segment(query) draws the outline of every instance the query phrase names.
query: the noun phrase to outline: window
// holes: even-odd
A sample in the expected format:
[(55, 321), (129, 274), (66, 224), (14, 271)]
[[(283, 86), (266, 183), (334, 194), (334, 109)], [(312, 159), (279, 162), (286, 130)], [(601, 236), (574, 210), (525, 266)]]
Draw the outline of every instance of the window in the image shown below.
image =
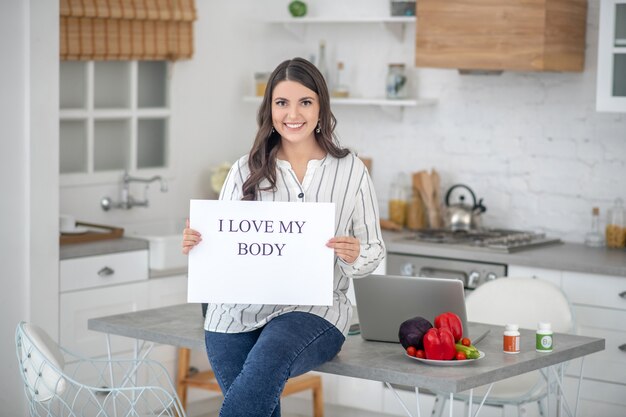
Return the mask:
[(170, 111), (169, 104), (168, 63), (164, 61), (61, 61), (60, 74), (60, 170), (62, 184), (118, 181), (120, 172), (147, 169), (168, 169), (169, 129)]

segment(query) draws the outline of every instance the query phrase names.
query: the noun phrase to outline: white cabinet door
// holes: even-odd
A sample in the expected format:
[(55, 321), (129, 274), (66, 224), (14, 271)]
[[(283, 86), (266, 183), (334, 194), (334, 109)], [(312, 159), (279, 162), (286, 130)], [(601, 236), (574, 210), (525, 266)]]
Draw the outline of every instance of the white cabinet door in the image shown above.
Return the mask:
[[(575, 272), (563, 271), (563, 289), (568, 295), (573, 303), (625, 310), (626, 310), (626, 278), (606, 275), (587, 274)], [(624, 328), (626, 331), (626, 324)]]
[[(622, 277), (579, 273), (563, 271), (563, 289), (574, 305), (578, 334), (594, 337), (605, 338), (605, 350), (589, 356), (585, 361), (584, 376), (598, 380), (621, 384), (626, 389), (626, 278)], [(580, 361), (575, 361), (572, 367), (568, 368), (568, 374), (575, 375), (579, 374)]]
[[(187, 303), (187, 277), (184, 275), (175, 276), (162, 278), (157, 278), (149, 280), (149, 304), (150, 308), (155, 308)], [(199, 318), (201, 315), (201, 309), (198, 307)]]
[(356, 408), (377, 412), (382, 412), (382, 406), (383, 384), (381, 382), (343, 376), (339, 376), (336, 382), (335, 391), (336, 389), (336, 404)]
[[(65, 293), (60, 294), (60, 344), (68, 349), (88, 357), (106, 355), (106, 339), (104, 333), (87, 330), (87, 321), (91, 318), (124, 313), (148, 308), (147, 282), (144, 282)], [(111, 337), (113, 353), (132, 349), (134, 345), (133, 339), (118, 337)]]
[[(578, 322), (578, 334), (605, 339), (605, 350), (586, 357), (584, 363), (584, 377), (610, 382), (622, 384), (626, 394), (626, 330), (623, 325), (626, 321), (626, 311), (621, 311), (575, 305), (575, 312)], [(577, 376), (580, 370), (580, 360), (575, 360), (567, 370), (567, 374)]]
[(598, 38), (597, 96), (596, 101), (596, 110), (601, 111), (626, 113), (626, 0), (601, 0), (600, 5), (600, 18)]
[(520, 278), (524, 278), (524, 277), (541, 279), (550, 282), (559, 287), (561, 286), (561, 280), (562, 272), (558, 270), (530, 267), (525, 266), (509, 265), (508, 268), (507, 275), (510, 277)]
[[(626, 416), (626, 399), (624, 386), (619, 384), (612, 384), (588, 379), (584, 379), (580, 391), (580, 397), (577, 416), (584, 416), (609, 417), (622, 417)], [(565, 377), (564, 388), (566, 397), (570, 399), (575, 399), (578, 386), (578, 378)], [(570, 400), (570, 406), (574, 407), (575, 403)], [(587, 364), (584, 368), (588, 369)]]

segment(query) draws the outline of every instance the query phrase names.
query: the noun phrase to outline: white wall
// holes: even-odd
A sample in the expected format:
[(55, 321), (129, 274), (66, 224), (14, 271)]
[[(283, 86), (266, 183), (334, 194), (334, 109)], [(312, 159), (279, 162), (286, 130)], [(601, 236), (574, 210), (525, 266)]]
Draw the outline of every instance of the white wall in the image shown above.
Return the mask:
[(4, 196), (0, 205), (0, 264), (3, 272), (0, 276), (0, 282), (3, 289), (0, 293), (0, 368), (7, 377), (0, 379), (0, 407), (3, 411), (1, 415), (26, 415), (25, 402), (15, 400), (23, 398), (23, 391), (20, 384), (13, 337), (16, 324), (21, 320), (28, 318), (28, 213), (27, 209), (28, 179), (27, 103), (26, 94), (28, 87), (27, 60), (28, 24), (28, 2), (15, 1), (0, 3), (0, 50), (3, 56), (12, 58), (3, 60), (0, 82), (0, 117), (3, 133), (0, 142), (0, 188)]
[(55, 337), (58, 331), (58, 186), (58, 36), (48, 35), (58, 32), (58, 3), (45, 0), (11, 0), (0, 3), (0, 53), (4, 56), (0, 80), (0, 122), (3, 128), (0, 140), (0, 190), (3, 196), (0, 205), (0, 262), (2, 266), (0, 300), (0, 362), (3, 377), (0, 381), (0, 416), (26, 416), (25, 399), (15, 353), (14, 337), (16, 324), (21, 320), (31, 321), (43, 327)]
[[(84, 219), (112, 224), (157, 218), (186, 216), (188, 198), (209, 196), (208, 179), (211, 167), (225, 160), (231, 161), (247, 151), (254, 137), (256, 105), (242, 102), (242, 96), (253, 92), (253, 72), (273, 69), (282, 59), (315, 54), (320, 38), (327, 41), (330, 61), (344, 60), (353, 96), (382, 96), (388, 62), (405, 62), (410, 69), (411, 87), (417, 95), (438, 98), (437, 106), (406, 109), (403, 117), (374, 107), (335, 107), (341, 143), (373, 158), (373, 176), (384, 215), (391, 181), (399, 171), (410, 172), (434, 167), (441, 173), (444, 191), (455, 182), (471, 186), (488, 208), (484, 221), (487, 226), (542, 230), (570, 241), (581, 241), (589, 226), (591, 206), (600, 206), (603, 218), (614, 197), (626, 198), (626, 182), (623, 175), (626, 164), (626, 115), (595, 112), (598, 0), (589, 0), (586, 65), (583, 73), (525, 73), (506, 72), (499, 76), (460, 75), (456, 70), (412, 69), (415, 26), (408, 25), (402, 39), (382, 24), (307, 25), (301, 38), (280, 25), (263, 23), (269, 19), (287, 16), (286, 0), (241, 0), (237, 2), (196, 1), (200, 19), (195, 23), (195, 58), (174, 65), (172, 134), (175, 171), (169, 194), (160, 194), (156, 186), (150, 190), (151, 208), (103, 213), (98, 206), (101, 196), (118, 193), (118, 185), (61, 189), (61, 208)], [(387, 12), (388, 2), (379, 0), (309, 1), (310, 15), (381, 15)]]

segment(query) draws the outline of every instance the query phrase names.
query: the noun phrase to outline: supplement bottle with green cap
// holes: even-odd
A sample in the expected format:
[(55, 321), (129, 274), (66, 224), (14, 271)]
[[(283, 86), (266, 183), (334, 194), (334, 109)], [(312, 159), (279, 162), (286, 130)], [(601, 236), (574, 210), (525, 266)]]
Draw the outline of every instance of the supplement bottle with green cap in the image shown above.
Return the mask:
[(552, 352), (553, 348), (553, 334), (550, 323), (540, 322), (538, 325), (538, 329), (536, 333), (536, 350), (539, 352)]

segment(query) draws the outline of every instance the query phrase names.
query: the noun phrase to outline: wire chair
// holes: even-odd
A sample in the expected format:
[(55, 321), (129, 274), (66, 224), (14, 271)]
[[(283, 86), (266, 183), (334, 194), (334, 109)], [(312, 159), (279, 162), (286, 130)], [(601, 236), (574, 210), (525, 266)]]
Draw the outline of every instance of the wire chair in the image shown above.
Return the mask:
[[(468, 320), (503, 326), (507, 323), (516, 323), (523, 328), (533, 328), (541, 321), (550, 321), (555, 332), (569, 333), (575, 330), (574, 312), (569, 301), (561, 289), (549, 282), (538, 279), (522, 277), (507, 277), (488, 282), (480, 286), (467, 297), (466, 301)], [(512, 405), (517, 407), (518, 417), (526, 414), (525, 404), (537, 403), (539, 414), (544, 415), (544, 403), (549, 393), (556, 389), (556, 381), (549, 386), (547, 375), (539, 371), (533, 371), (495, 383), (484, 404), (494, 406)], [(434, 416), (441, 416), (447, 397), (439, 393), (432, 414)], [(474, 397), (479, 398), (487, 393), (487, 385), (474, 389)], [(455, 394), (454, 398), (466, 401), (467, 408), (468, 393)]]
[(44, 330), (30, 323), (20, 322), (16, 330), (16, 349), (29, 410), (31, 417), (186, 417), (166, 369), (158, 362), (146, 359), (110, 360), (101, 360), (82, 357), (61, 347), (52, 340)]

